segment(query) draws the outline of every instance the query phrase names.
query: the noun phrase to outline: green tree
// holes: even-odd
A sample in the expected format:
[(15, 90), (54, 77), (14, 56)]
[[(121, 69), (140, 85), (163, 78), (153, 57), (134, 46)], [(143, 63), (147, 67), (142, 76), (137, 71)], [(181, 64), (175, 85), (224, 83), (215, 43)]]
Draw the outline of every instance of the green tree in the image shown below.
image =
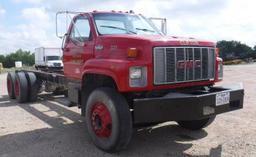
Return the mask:
[(227, 41), (223, 40), (218, 42), (217, 43), (217, 47), (218, 47), (220, 51), (220, 55), (224, 60), (236, 58), (244, 58), (248, 57), (253, 53), (253, 49), (249, 46), (238, 41)]
[(21, 49), (20, 49), (15, 52), (16, 53), (11, 53), (5, 56), (3, 63), (4, 67), (11, 68), (9, 67), (14, 67), (15, 65), (15, 61), (22, 61), (23, 65), (31, 66), (34, 65), (34, 55), (33, 53), (32, 55), (30, 51), (24, 51)]
[(4, 55), (0, 55), (0, 63), (3, 63), (5, 60), (5, 56)]

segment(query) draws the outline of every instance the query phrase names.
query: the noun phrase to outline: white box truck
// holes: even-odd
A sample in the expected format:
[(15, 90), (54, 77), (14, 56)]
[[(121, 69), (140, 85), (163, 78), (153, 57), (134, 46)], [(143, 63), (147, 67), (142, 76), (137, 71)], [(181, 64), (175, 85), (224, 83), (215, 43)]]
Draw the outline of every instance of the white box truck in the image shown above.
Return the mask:
[(47, 71), (48, 70), (62, 70), (63, 68), (62, 56), (63, 54), (61, 49), (59, 48), (50, 48), (40, 47), (35, 49), (35, 68), (41, 70)]

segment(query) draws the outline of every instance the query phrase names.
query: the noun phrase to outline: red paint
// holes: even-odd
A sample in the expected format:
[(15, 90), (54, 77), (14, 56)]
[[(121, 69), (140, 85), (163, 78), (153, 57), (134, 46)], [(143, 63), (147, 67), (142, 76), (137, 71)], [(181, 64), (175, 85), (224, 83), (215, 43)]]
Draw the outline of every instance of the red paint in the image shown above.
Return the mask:
[[(110, 35), (98, 36), (92, 14), (96, 14), (100, 12), (93, 12), (84, 14), (84, 15), (88, 17), (93, 40), (86, 43), (83, 47), (79, 47), (74, 44), (70, 43), (69, 34), (64, 47), (64, 73), (66, 77), (74, 79), (81, 80), (85, 74), (89, 73), (106, 75), (112, 77), (115, 81), (120, 92), (129, 92), (146, 91), (177, 88), (204, 85), (213, 85), (218, 80), (208, 81), (192, 82), (168, 85), (163, 85), (155, 86), (153, 83), (153, 48), (157, 46), (165, 46), (163, 47), (172, 46), (189, 46), (212, 47), (216, 47), (215, 43), (207, 41), (190, 38), (156, 35), (133, 35), (129, 34), (123, 35)], [(138, 88), (133, 88), (129, 87), (129, 68), (132, 66), (146, 66), (148, 71), (147, 78), (148, 82), (146, 87)], [(129, 48), (136, 48), (138, 51), (138, 56), (135, 58), (128, 58), (127, 53)], [(97, 46), (103, 46), (103, 49), (97, 50), (94, 48)], [(184, 63), (184, 66), (191, 67), (192, 63)], [(118, 13), (106, 12), (104, 13), (121, 14), (128, 14), (126, 13)], [(71, 33), (72, 23), (67, 34)], [(198, 61), (193, 64), (198, 65)], [(79, 69), (79, 73), (77, 73), (77, 69)]]
[(91, 124), (93, 129), (95, 133), (98, 137), (102, 137), (107, 138), (111, 136), (112, 128), (112, 121), (110, 113), (108, 109), (105, 104), (101, 102), (98, 102), (94, 104), (91, 111)]

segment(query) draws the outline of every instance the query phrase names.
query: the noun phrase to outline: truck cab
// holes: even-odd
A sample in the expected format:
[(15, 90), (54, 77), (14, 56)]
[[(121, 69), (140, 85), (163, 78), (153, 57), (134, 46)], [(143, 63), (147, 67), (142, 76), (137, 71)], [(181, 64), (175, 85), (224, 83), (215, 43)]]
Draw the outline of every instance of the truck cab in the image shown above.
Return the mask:
[(62, 54), (62, 50), (59, 48), (58, 48), (40, 47), (35, 49), (35, 68), (39, 70), (48, 71), (61, 71), (63, 69)]
[(111, 12), (94, 12), (76, 15), (73, 20), (67, 34), (63, 50), (64, 54), (63, 58), (64, 64), (64, 74), (69, 78), (81, 80), (87, 73), (104, 74), (113, 79), (116, 83), (118, 90), (122, 92), (137, 91), (150, 91), (155, 90), (195, 86), (212, 85), (216, 82), (222, 80), (222, 61), (218, 56), (215, 43), (207, 41), (188, 38), (169, 36), (164, 35), (150, 20), (141, 15), (127, 13)]

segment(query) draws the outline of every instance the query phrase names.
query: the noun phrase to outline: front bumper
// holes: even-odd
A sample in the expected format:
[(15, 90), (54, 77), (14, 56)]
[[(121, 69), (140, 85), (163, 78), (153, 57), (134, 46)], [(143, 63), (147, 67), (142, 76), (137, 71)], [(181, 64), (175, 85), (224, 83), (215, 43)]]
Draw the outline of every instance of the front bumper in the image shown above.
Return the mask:
[[(211, 116), (231, 111), (243, 108), (244, 90), (241, 84), (236, 85), (227, 86), (219, 87), (212, 87), (207, 91), (200, 90), (187, 93), (170, 93), (162, 97), (152, 98), (135, 99), (133, 103), (134, 111), (133, 109), (134, 123), (136, 124), (140, 123), (161, 122), (169, 121), (192, 120), (197, 120), (207, 118)], [(216, 106), (216, 94), (223, 92), (230, 92), (230, 99), (229, 103), (218, 106)], [(209, 109), (210, 113), (207, 113)]]

